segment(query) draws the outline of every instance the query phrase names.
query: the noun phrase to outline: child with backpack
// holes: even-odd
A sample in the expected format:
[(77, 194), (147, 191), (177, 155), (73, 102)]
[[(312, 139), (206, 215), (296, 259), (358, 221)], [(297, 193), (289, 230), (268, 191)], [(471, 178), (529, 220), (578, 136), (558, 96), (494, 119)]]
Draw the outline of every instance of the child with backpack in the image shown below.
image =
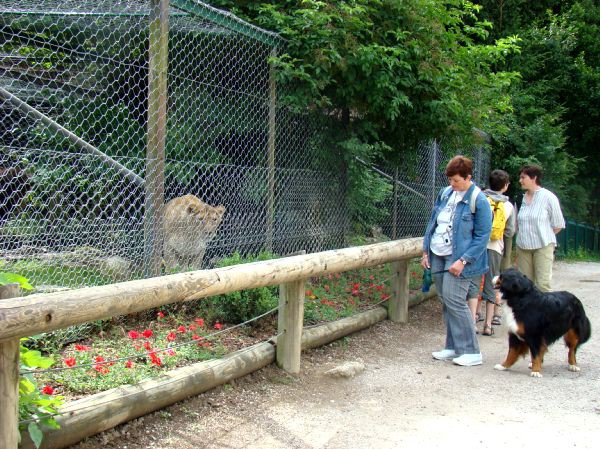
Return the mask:
[(492, 229), (489, 242), (487, 246), (489, 270), (485, 275), (482, 295), (486, 308), (486, 317), (482, 335), (490, 336), (494, 334), (492, 325), (500, 325), (499, 315), (494, 313), (498, 303), (492, 280), (496, 276), (500, 274), (500, 268), (505, 244), (504, 237), (512, 238), (515, 232), (516, 215), (513, 206), (508, 197), (504, 195), (509, 186), (509, 176), (506, 171), (497, 169), (492, 171), (489, 176), (489, 189), (484, 190), (493, 214)]

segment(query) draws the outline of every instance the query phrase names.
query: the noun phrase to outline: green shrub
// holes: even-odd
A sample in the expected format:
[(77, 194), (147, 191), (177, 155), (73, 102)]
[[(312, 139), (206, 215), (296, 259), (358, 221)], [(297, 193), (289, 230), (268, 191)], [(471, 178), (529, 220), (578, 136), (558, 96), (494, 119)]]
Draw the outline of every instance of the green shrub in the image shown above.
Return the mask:
[[(218, 321), (236, 324), (247, 321), (266, 312), (278, 306), (278, 289), (275, 285), (270, 287), (263, 287), (228, 293), (205, 299), (200, 301), (200, 308), (208, 321)], [(240, 254), (236, 252), (231, 257), (221, 260), (217, 267), (224, 267), (241, 264), (272, 259), (274, 255), (266, 252), (262, 252), (256, 256), (243, 258)]]

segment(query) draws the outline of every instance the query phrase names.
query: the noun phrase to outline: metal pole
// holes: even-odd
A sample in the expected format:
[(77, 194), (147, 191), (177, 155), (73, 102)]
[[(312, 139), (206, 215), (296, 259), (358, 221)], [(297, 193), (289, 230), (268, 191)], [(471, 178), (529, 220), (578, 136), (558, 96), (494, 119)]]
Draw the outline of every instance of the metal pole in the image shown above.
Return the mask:
[(392, 234), (391, 238), (394, 240), (397, 239), (397, 230), (398, 208), (398, 168), (396, 165), (393, 181), (393, 206), (392, 229)]
[(438, 147), (436, 138), (434, 139), (431, 146), (432, 156), (430, 159), (431, 163), (431, 190), (432, 206), (435, 205), (436, 193), (436, 181), (437, 159), (437, 151)]
[(149, 27), (149, 64), (148, 115), (146, 169), (145, 209), (144, 230), (145, 237), (144, 248), (145, 276), (160, 276), (163, 234), (162, 213), (164, 202), (164, 179), (167, 112), (168, 29), (169, 25), (168, 18), (169, 0), (151, 0), (151, 5)]
[(144, 186), (144, 180), (136, 174), (95, 147), (75, 134), (68, 130), (52, 119), (31, 106), (0, 86), (0, 97), (2, 97), (17, 109), (30, 118), (37, 120), (67, 139), (72, 143), (83, 150), (99, 158), (103, 162), (134, 183), (139, 186)]
[[(269, 75), (269, 102), (268, 125), (268, 169), (267, 173), (268, 179), (267, 202), (267, 213), (266, 222), (267, 226), (266, 245), (266, 250), (273, 253), (273, 236), (275, 200), (275, 148), (276, 126), (276, 91), (275, 70), (272, 64), (270, 64)], [(274, 48), (271, 52), (271, 57), (275, 57), (278, 51)]]

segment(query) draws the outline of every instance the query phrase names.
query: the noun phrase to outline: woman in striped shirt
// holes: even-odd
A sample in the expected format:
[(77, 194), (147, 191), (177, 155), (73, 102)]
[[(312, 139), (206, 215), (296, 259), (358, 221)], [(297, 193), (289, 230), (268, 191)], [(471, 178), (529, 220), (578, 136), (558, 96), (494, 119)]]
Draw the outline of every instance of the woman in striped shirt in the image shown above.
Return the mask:
[(517, 248), (517, 261), (518, 269), (529, 278), (543, 291), (551, 291), (550, 283), (552, 276), (552, 266), (554, 258), (554, 249), (556, 245), (556, 234), (565, 227), (565, 221), (561, 211), (559, 201), (556, 195), (541, 186), (542, 169), (536, 165), (528, 165), (521, 168), (519, 179), (521, 186), (525, 191), (522, 204), (517, 217), (518, 221)]

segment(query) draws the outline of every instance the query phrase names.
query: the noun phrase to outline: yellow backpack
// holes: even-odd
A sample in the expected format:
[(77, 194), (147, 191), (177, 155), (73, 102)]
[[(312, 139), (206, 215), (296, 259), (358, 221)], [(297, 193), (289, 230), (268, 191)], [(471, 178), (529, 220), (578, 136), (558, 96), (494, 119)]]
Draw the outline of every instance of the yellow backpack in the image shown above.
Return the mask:
[(492, 210), (493, 215), (492, 230), (490, 236), (490, 241), (499, 240), (503, 238), (506, 222), (505, 208), (502, 201), (494, 201), (491, 197), (487, 197), (489, 203)]

